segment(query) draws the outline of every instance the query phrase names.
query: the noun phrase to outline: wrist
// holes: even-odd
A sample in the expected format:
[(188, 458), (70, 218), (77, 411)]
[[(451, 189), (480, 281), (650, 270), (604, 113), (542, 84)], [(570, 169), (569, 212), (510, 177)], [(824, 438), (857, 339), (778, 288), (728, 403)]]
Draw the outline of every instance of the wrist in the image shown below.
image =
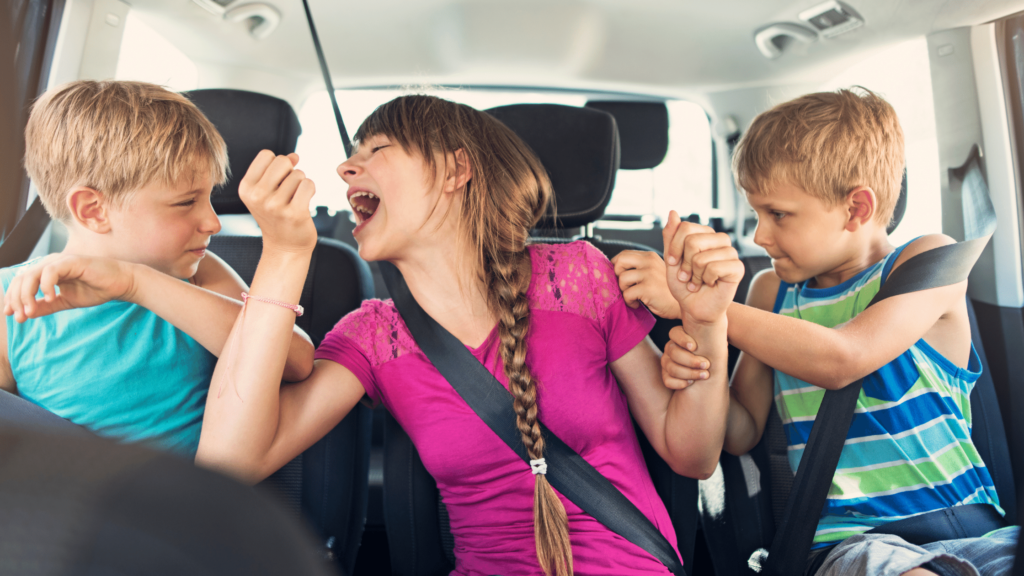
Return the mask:
[(146, 277), (147, 271), (152, 272), (156, 272), (147, 266), (141, 264), (124, 262), (125, 271), (127, 283), (127, 290), (117, 299), (141, 306), (140, 295), (144, 291), (140, 289), (140, 285), (146, 281)]

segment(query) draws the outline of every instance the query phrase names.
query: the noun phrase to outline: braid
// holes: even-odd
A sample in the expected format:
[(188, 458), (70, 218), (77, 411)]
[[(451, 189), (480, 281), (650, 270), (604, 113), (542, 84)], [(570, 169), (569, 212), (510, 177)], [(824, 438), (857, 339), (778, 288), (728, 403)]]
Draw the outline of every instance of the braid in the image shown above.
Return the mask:
[[(524, 249), (518, 252), (501, 252), (489, 259), (487, 270), (488, 292), (498, 317), (501, 356), (517, 416), (516, 424), (531, 460), (543, 458), (544, 443), (537, 417), (537, 384), (526, 365), (526, 334), (529, 328), (529, 307), (527, 292), (531, 276), (531, 264), (528, 252)], [(535, 540), (539, 563), (547, 576), (571, 576), (573, 569), (572, 555), (569, 537), (567, 516), (563, 504), (548, 483), (544, 474), (536, 474), (535, 479), (534, 508)]]

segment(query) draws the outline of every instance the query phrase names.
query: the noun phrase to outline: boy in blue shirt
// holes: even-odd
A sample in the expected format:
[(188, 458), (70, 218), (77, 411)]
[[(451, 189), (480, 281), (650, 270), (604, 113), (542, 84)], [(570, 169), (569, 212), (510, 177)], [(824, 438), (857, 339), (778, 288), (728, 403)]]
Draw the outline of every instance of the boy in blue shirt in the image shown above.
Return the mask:
[[(101, 435), (151, 445), (193, 458), (197, 448), (207, 392), (216, 361), (242, 305), (241, 294), (249, 288), (225, 262), (205, 249), (221, 226), (209, 200), (213, 187), (227, 180), (227, 146), (213, 125), (186, 97), (147, 83), (75, 81), (47, 92), (34, 104), (26, 129), (25, 165), (50, 216), (67, 227), (68, 237), (64, 252), (1, 270), (6, 328), (0, 331), (0, 387)], [(309, 338), (296, 326), (283, 378), (300, 381), (311, 372), (313, 348)], [(293, 171), (287, 178), (304, 179), (301, 172)]]
[[(840, 389), (864, 377), (857, 408), (816, 532), (808, 567), (820, 563), (817, 575), (866, 574), (924, 576), (932, 574), (1008, 574), (1012, 566), (1018, 528), (1011, 527), (980, 537), (913, 545), (896, 536), (866, 532), (883, 524), (922, 513), (968, 504), (984, 504), (1002, 513), (991, 478), (970, 438), (970, 393), (982, 369), (971, 340), (965, 297), (967, 282), (888, 298), (871, 307), (866, 307), (893, 270), (916, 254), (954, 242), (942, 234), (924, 236), (897, 248), (889, 243), (886, 230), (899, 194), (904, 163), (903, 136), (894, 111), (886, 101), (870, 92), (843, 91), (812, 94), (781, 104), (757, 117), (736, 149), (733, 166), (736, 179), (759, 218), (754, 241), (768, 252), (774, 266), (753, 278), (745, 306), (733, 303), (727, 312), (729, 341), (742, 351), (733, 376), (725, 449), (736, 456), (748, 452), (761, 439), (774, 397), (787, 436), (791, 469), (796, 471), (825, 390)], [(728, 236), (673, 219), (666, 228), (666, 259), (692, 291), (717, 280), (716, 268), (737, 258)], [(626, 302), (646, 304), (660, 316), (679, 317), (669, 300), (665, 264), (655, 255), (630, 252), (614, 259)], [(677, 327), (662, 359), (667, 376), (687, 383), (707, 378), (707, 361), (694, 353), (692, 341)]]

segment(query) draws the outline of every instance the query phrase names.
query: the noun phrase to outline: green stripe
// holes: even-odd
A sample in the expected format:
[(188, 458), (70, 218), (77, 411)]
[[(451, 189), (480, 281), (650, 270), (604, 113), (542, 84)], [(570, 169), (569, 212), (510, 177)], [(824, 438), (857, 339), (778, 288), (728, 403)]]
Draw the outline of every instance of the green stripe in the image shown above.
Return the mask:
[(940, 455), (937, 459), (912, 464), (908, 462), (884, 468), (851, 473), (837, 473), (828, 495), (844, 498), (870, 497), (876, 494), (923, 484), (936, 484), (945, 483), (962, 474), (964, 469), (978, 464), (968, 451), (976, 457), (977, 453), (972, 446), (968, 449), (969, 442), (958, 442), (959, 448), (953, 448)]

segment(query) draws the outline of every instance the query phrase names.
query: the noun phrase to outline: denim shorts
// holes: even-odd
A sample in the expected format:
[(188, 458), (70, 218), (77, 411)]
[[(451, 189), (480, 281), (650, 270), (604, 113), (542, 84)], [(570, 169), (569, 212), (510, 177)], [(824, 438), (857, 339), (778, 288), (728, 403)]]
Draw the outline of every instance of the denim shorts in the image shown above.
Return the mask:
[(898, 576), (914, 568), (922, 567), (942, 576), (984, 576), (1011, 575), (1017, 543), (1019, 527), (1013, 526), (992, 532), (984, 537), (940, 541), (921, 546), (913, 545), (894, 535), (882, 534), (865, 534), (853, 536), (843, 541), (830, 550), (816, 576)]

